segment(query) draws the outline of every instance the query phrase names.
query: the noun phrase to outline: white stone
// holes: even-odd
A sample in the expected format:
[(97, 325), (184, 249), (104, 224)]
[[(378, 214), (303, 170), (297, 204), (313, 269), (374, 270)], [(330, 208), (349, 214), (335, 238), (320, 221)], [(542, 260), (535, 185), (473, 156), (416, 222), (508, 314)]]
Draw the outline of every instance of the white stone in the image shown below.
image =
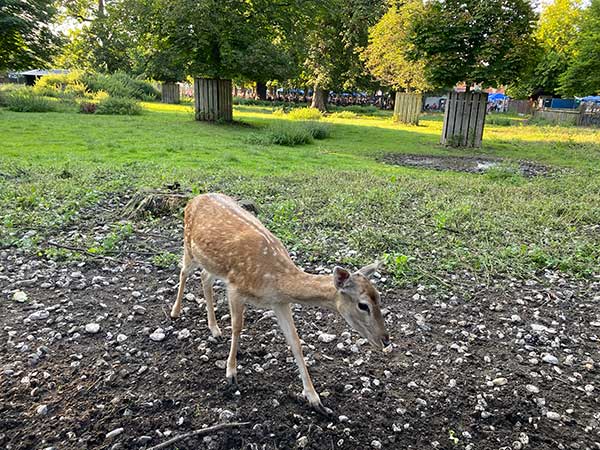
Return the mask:
[(100, 329), (100, 325), (96, 323), (88, 323), (87, 325), (86, 323), (85, 330), (86, 332), (92, 334), (98, 333)]
[(373, 440), (371, 443), (371, 447), (377, 449), (381, 449), (382, 447), (382, 446), (381, 442), (377, 440)]
[(540, 392), (540, 389), (536, 386), (531, 384), (527, 384), (529, 385), (526, 385), (526, 389), (528, 392), (536, 394)]
[(335, 334), (331, 334), (323, 333), (318, 336), (318, 340), (325, 343), (329, 343), (336, 339), (336, 335)]
[(127, 340), (128, 337), (124, 334), (118, 334), (116, 339), (118, 343), (121, 343)]
[(177, 338), (181, 340), (182, 339), (186, 339), (190, 337), (191, 335), (190, 331), (186, 328), (181, 330), (177, 333)]
[(33, 313), (28, 316), (28, 319), (33, 320), (43, 320), (48, 318), (50, 313), (46, 310), (40, 310)]
[(297, 444), (298, 448), (305, 448), (308, 443), (308, 437), (306, 436), (301, 436), (301, 437), (297, 439)]
[(117, 428), (106, 434), (106, 439), (111, 439), (121, 434), (124, 430), (124, 428)]
[(158, 328), (151, 334), (149, 335), (150, 339), (156, 342), (159, 342), (164, 340), (166, 336), (163, 329), (162, 328)]
[(546, 353), (542, 355), (542, 360), (547, 363), (550, 364), (556, 365), (559, 363), (558, 358), (548, 353)]
[(546, 413), (546, 417), (551, 420), (558, 421), (561, 419), (561, 415), (555, 412), (549, 411)]
[(492, 379), (492, 384), (496, 386), (502, 386), (507, 384), (508, 382), (508, 380), (507, 379), (503, 377), (500, 377), (493, 380)]
[(36, 413), (39, 415), (46, 415), (48, 412), (48, 406), (46, 405), (39, 405), (36, 409)]
[(18, 302), (21, 303), (22, 303), (28, 300), (28, 297), (26, 293), (20, 290), (17, 290), (13, 295), (13, 300)]

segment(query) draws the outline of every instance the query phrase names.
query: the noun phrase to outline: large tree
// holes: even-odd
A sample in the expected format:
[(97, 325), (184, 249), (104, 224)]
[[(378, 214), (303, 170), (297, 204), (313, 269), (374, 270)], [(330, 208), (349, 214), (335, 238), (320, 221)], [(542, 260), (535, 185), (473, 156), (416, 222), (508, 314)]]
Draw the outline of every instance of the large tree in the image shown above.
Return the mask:
[(528, 68), (509, 89), (510, 94), (521, 98), (539, 94), (546, 94), (553, 95), (557, 93), (559, 86), (559, 79), (568, 68), (575, 53), (575, 43), (578, 37), (581, 24), (582, 13), (580, 2), (576, 0), (555, 0), (554, 2), (546, 5), (543, 9), (534, 35), (536, 46), (529, 55), (530, 63)]
[(410, 40), (410, 36), (412, 32), (412, 23), (416, 15), (424, 13), (424, 6), (422, 0), (409, 0), (405, 2), (397, 1), (391, 2), (388, 10), (379, 21), (369, 31), (369, 45), (361, 51), (361, 55), (366, 67), (373, 76), (384, 85), (392, 87), (397, 90), (422, 92), (430, 87), (424, 77), (424, 61), (409, 61), (407, 57), (413, 46)]
[(411, 53), (411, 59), (425, 62), (425, 74), (428, 81), (435, 86), (450, 88), (463, 81), (468, 89), (474, 84), (499, 86), (513, 81), (525, 68), (528, 62), (527, 56), (533, 44), (532, 33), (535, 23), (536, 16), (529, 1), (525, 0), (432, 0), (425, 3), (425, 13), (415, 17), (411, 39), (415, 49)]
[(568, 69), (561, 75), (559, 91), (566, 95), (573, 95), (584, 96), (592, 94), (600, 94), (600, 0), (592, 0), (590, 6), (585, 10), (581, 25), (581, 30), (575, 42), (573, 53), (574, 55)]
[(60, 35), (52, 29), (52, 25), (56, 12), (54, 1), (44, 0), (0, 0), (0, 70), (34, 68), (45, 67), (57, 51)]
[(344, 90), (365, 86), (368, 82), (358, 50), (368, 44), (368, 28), (377, 22), (385, 10), (385, 0), (331, 0), (326, 2), (313, 1), (311, 7), (304, 11), (310, 15), (310, 30), (306, 38), (307, 55), (304, 65), (305, 77), (314, 89), (312, 106), (321, 110), (326, 108), (327, 91), (331, 89)]

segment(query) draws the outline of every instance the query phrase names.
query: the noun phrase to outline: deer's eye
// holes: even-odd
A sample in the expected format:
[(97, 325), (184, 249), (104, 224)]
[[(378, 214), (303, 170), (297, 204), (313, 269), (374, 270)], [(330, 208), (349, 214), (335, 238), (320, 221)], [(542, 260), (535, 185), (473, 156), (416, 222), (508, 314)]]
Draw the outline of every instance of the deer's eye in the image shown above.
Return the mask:
[(369, 306), (365, 303), (358, 303), (358, 307), (359, 309), (368, 313), (369, 311)]

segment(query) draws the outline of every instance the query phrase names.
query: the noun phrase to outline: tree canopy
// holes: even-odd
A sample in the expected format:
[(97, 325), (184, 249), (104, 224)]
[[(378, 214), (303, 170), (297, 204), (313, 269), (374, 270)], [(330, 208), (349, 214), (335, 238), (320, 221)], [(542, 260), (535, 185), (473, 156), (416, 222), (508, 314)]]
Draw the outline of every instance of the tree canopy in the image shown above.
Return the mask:
[(414, 46), (410, 56), (412, 60), (425, 62), (425, 77), (432, 85), (442, 87), (451, 87), (463, 81), (468, 88), (475, 83), (487, 86), (498, 86), (510, 82), (527, 67), (528, 56), (533, 44), (532, 37), (536, 16), (528, 0), (431, 0), (425, 4), (425, 10), (423, 14), (415, 16), (411, 41)]
[(565, 95), (576, 95), (583, 96), (600, 93), (600, 0), (592, 0), (591, 5), (584, 11), (581, 23), (581, 30), (575, 40), (572, 59), (568, 68), (560, 77), (560, 86), (559, 91)]
[(424, 91), (430, 87), (424, 76), (425, 66), (424, 61), (410, 61), (408, 56), (414, 49), (410, 39), (412, 31), (412, 24), (416, 16), (424, 12), (424, 6), (422, 0), (409, 0), (405, 2), (395, 2), (391, 3), (388, 10), (379, 21), (369, 31), (369, 42), (367, 47), (362, 50), (361, 55), (366, 67), (373, 76), (384, 85), (398, 90), (413, 91)]
[(56, 9), (53, 1), (45, 0), (0, 0), (0, 71), (11, 69), (41, 68), (46, 66), (48, 62), (58, 50), (58, 45), (60, 41), (60, 35), (51, 28), (56, 14)]

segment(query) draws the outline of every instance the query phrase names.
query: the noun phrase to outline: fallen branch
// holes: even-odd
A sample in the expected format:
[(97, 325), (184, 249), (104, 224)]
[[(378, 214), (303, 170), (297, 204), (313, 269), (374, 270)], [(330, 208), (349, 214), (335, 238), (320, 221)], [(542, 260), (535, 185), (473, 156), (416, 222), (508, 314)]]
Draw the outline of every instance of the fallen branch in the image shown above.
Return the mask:
[(158, 450), (166, 448), (171, 445), (179, 441), (187, 438), (206, 435), (214, 433), (223, 429), (230, 428), (245, 426), (250, 424), (250, 422), (234, 422), (230, 423), (224, 423), (197, 430), (171, 438), (171, 439), (155, 446), (149, 448), (146, 450)]

